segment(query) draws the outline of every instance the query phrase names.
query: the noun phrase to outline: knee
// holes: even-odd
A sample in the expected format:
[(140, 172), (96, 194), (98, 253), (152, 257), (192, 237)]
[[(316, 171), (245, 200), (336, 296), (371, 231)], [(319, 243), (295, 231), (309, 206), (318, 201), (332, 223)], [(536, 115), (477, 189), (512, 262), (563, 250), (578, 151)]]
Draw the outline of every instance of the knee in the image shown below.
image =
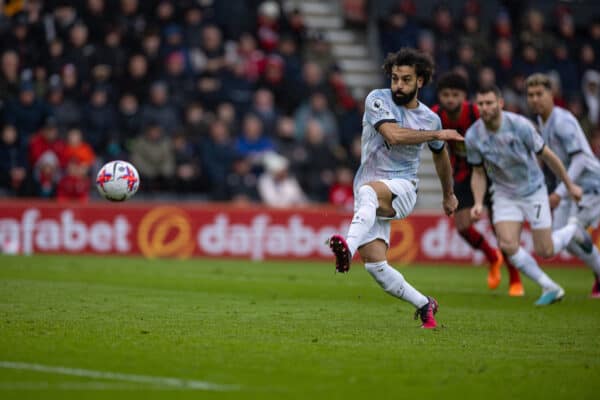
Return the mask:
[(535, 244), (534, 246), (535, 254), (543, 258), (549, 258), (554, 256), (553, 242), (549, 242), (551, 243), (545, 243)]
[(377, 194), (375, 190), (372, 186), (368, 185), (364, 185), (359, 188), (358, 193), (358, 197), (360, 201), (365, 201), (374, 202), (376, 205), (378, 202), (378, 198)]
[(512, 239), (508, 238), (498, 238), (498, 246), (503, 253), (508, 255), (512, 255), (516, 253), (517, 252), (519, 247), (519, 243), (516, 241)]

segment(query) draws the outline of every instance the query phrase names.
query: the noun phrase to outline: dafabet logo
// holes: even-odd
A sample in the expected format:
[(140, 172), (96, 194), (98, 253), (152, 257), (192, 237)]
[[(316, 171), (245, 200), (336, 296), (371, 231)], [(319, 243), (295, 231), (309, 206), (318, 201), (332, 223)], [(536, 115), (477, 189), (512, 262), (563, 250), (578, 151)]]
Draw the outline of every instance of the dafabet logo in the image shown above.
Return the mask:
[(186, 259), (190, 257), (194, 250), (195, 243), (193, 239), (192, 230), (189, 220), (189, 216), (182, 210), (176, 207), (159, 207), (151, 210), (144, 215), (138, 227), (137, 235), (139, 248), (143, 255), (148, 258), (171, 257), (182, 259)]

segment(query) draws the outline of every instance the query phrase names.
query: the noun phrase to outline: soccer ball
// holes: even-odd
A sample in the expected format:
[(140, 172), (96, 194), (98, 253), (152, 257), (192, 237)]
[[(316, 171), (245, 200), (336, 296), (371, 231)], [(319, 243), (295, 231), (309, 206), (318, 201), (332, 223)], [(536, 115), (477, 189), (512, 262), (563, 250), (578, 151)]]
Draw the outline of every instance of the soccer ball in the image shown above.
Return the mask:
[(138, 189), (140, 180), (139, 175), (135, 167), (126, 161), (117, 160), (106, 163), (100, 170), (97, 176), (96, 182), (96, 186), (100, 194), (106, 199), (112, 201), (125, 201), (134, 195)]

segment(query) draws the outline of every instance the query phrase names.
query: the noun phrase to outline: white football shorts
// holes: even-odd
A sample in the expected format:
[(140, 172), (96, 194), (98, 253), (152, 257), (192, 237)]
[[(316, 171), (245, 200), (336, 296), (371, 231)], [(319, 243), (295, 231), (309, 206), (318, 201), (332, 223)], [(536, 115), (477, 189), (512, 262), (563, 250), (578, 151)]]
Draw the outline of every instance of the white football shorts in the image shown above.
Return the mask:
[[(377, 181), (384, 183), (395, 196), (392, 202), (392, 205), (397, 214), (393, 217), (377, 217), (374, 224), (369, 231), (359, 246), (369, 243), (377, 239), (383, 239), (389, 248), (390, 242), (391, 220), (406, 218), (412, 211), (416, 203), (417, 195), (417, 190), (416, 183), (405, 179), (397, 179), (383, 180)], [(354, 210), (356, 213), (356, 201)]]
[(548, 198), (546, 185), (542, 185), (537, 191), (530, 195), (525, 197), (510, 196), (499, 192), (493, 192), (492, 197), (493, 223), (504, 221), (515, 221), (519, 222), (528, 221), (532, 229), (544, 229), (552, 227), (552, 218)]

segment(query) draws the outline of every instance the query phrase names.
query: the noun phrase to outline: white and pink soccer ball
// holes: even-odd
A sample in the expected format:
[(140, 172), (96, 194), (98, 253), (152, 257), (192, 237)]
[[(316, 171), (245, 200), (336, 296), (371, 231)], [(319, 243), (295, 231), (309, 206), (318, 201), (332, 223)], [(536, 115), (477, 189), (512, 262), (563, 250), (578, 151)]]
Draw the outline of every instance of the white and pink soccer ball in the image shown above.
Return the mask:
[(117, 160), (106, 163), (99, 171), (96, 180), (96, 186), (100, 194), (106, 199), (112, 201), (124, 201), (132, 197), (138, 191), (140, 180), (138, 172), (134, 166), (126, 161)]

